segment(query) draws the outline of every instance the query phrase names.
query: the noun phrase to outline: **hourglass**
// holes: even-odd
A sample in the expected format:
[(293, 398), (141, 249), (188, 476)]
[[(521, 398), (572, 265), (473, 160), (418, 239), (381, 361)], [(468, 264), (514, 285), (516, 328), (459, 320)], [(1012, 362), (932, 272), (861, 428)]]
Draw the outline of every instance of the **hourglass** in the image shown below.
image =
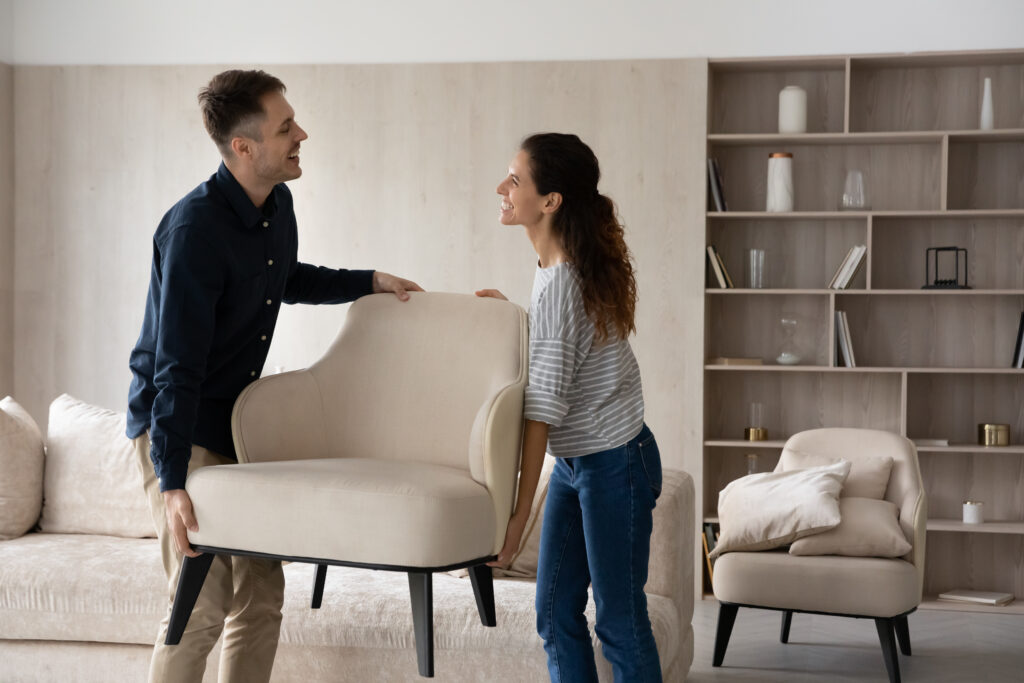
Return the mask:
[(775, 360), (780, 364), (785, 365), (796, 365), (803, 359), (796, 342), (796, 336), (798, 325), (798, 321), (796, 317), (788, 315), (784, 315), (780, 320), (780, 324), (782, 332), (782, 342), (780, 353)]

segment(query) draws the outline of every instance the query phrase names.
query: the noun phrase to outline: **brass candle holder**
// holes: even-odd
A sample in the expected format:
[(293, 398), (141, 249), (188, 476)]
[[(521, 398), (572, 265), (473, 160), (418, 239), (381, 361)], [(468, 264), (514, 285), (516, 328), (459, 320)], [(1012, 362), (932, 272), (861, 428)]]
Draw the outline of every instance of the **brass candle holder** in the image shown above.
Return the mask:
[(982, 423), (978, 425), (978, 444), (984, 446), (1008, 446), (1010, 441), (1009, 434), (1009, 424), (1002, 424)]

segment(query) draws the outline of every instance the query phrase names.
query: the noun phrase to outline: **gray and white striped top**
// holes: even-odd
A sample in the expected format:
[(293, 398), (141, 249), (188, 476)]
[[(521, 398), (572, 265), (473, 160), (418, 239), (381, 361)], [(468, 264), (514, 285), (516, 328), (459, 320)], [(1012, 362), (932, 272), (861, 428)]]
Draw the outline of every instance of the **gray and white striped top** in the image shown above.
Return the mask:
[(611, 337), (599, 344), (594, 341), (595, 325), (586, 313), (576, 271), (571, 264), (563, 263), (547, 268), (538, 267), (536, 271), (529, 314), (530, 327), (529, 378), (525, 393), (525, 418), (550, 424), (548, 452), (557, 457), (573, 457), (598, 452), (623, 445), (639, 433), (643, 425), (644, 409), (641, 381), (638, 365), (627, 340)]

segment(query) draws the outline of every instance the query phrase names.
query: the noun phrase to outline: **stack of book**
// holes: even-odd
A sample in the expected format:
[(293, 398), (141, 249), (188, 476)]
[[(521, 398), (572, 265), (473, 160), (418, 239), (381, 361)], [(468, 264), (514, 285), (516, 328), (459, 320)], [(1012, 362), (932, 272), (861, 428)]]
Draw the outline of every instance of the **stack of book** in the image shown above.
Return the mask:
[(1024, 369), (1024, 311), (1022, 311), (1020, 319), (1016, 341), (1013, 356), (1013, 361), (1012, 368), (1020, 369)]
[(836, 336), (838, 348), (837, 358), (840, 359), (845, 367), (856, 367), (852, 341), (850, 334), (848, 320), (845, 311), (835, 311), (836, 329)]
[(721, 212), (727, 211), (728, 207), (725, 198), (721, 172), (716, 158), (708, 158), (707, 162), (708, 170), (708, 178), (709, 192), (711, 199), (709, 206), (714, 205), (716, 211)]
[(1014, 596), (1009, 593), (981, 591), (961, 589), (956, 589), (938, 594), (938, 599), (941, 600), (972, 603), (997, 606), (1007, 605), (1014, 600)]
[(866, 253), (866, 245), (856, 245), (850, 249), (842, 262), (835, 272), (828, 286), (829, 289), (846, 289), (860, 270), (864, 262), (864, 257)]
[(702, 538), (709, 579), (713, 578), (713, 566), (714, 562), (708, 557), (716, 546), (719, 535), (716, 524), (708, 522), (703, 524)]
[(707, 251), (710, 269), (719, 285), (720, 288), (733, 288), (734, 286), (727, 270), (721, 256), (713, 245), (707, 245)]

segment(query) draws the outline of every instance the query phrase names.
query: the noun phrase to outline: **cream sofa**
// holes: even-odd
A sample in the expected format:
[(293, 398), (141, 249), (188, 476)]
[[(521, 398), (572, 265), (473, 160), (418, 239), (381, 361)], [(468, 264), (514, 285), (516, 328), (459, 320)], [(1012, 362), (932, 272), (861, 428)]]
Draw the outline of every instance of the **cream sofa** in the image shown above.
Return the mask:
[[(165, 582), (139, 472), (124, 434), (124, 415), (85, 404), (64, 395), (51, 404), (45, 454), (41, 435), (29, 416), (9, 398), (0, 403), (0, 681), (134, 682), (145, 680), (151, 645), (166, 607)], [(292, 563), (285, 567), (287, 585), (281, 639), (273, 675), (273, 681), (419, 681), (406, 576), (400, 573), (331, 567), (320, 610), (309, 609), (315, 567)], [(495, 580), (497, 628), (482, 627), (468, 578), (440, 573), (434, 580), (435, 658), (437, 681), (546, 681), (545, 657), (534, 627), (534, 581), (514, 576), (528, 574), (535, 559), (537, 520), (532, 520), (530, 533), (508, 575)], [(687, 473), (665, 470), (663, 493), (656, 510), (647, 596), (666, 681), (684, 681), (693, 657), (693, 481)], [(598, 655), (602, 681), (611, 681), (610, 666)], [(215, 650), (205, 680), (216, 679)], [(540, 487), (534, 515), (541, 509), (545, 486)]]

